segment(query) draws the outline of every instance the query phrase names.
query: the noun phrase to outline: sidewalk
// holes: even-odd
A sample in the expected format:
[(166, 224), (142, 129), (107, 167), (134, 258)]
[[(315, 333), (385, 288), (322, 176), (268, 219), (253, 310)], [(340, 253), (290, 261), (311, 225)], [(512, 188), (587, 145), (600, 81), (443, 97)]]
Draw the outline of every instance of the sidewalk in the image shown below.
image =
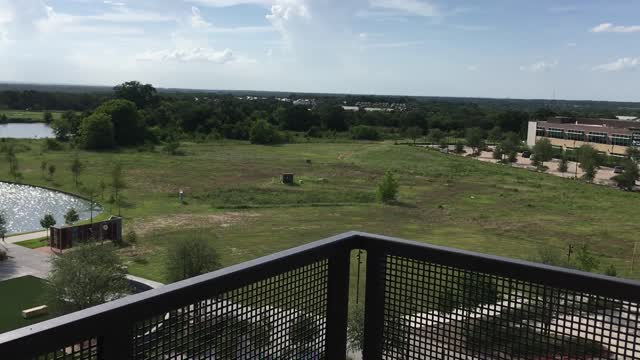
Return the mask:
[(13, 244), (17, 242), (19, 242), (27, 240), (36, 239), (46, 237), (48, 232), (46, 230), (35, 232), (5, 237), (5, 239), (6, 243)]

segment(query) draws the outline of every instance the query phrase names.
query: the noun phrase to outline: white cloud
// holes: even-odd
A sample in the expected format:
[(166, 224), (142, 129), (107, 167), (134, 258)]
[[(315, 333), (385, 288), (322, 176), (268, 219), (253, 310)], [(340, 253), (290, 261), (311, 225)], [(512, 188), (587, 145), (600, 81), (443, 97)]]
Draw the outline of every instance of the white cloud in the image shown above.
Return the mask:
[(616, 26), (610, 23), (603, 23), (596, 26), (591, 29), (590, 28), (590, 32), (595, 33), (633, 33), (640, 32), (640, 25), (626, 26), (619, 26), (621, 25)]
[(541, 61), (530, 65), (526, 65), (520, 66), (520, 70), (522, 71), (529, 72), (542, 72), (549, 71), (554, 69), (558, 66), (558, 62), (557, 61), (551, 62)]
[(136, 55), (136, 60), (141, 61), (171, 61), (194, 62), (208, 62), (222, 64), (234, 62), (237, 58), (229, 48), (219, 51), (208, 48), (192, 48), (190, 49), (178, 49), (170, 50), (148, 51)]
[(117, 2), (109, 0), (104, 0), (103, 3), (107, 5), (115, 6), (119, 7), (120, 6), (125, 6), (127, 5), (123, 2)]
[(218, 27), (206, 21), (202, 16), (200, 9), (194, 6), (190, 9), (192, 13), (189, 19), (190, 26), (196, 30), (205, 31), (211, 33), (249, 33), (266, 32), (275, 31), (274, 27), (268, 26), (255, 26), (233, 27)]
[(212, 7), (220, 7), (218, 8), (226, 7), (230, 7), (240, 5), (254, 4), (261, 5), (270, 5), (276, 1), (274, 0), (185, 0), (187, 1), (200, 4), (200, 5)]
[(596, 66), (592, 69), (595, 71), (614, 72), (626, 70), (632, 70), (640, 67), (640, 57), (633, 58), (631, 57), (625, 57), (617, 60), (613, 62)]
[(404, 15), (409, 15), (427, 17), (433, 17), (441, 15), (437, 7), (429, 2), (424, 0), (370, 0), (370, 7), (398, 12)]
[(192, 9), (192, 14), (190, 18), (190, 22), (192, 27), (197, 28), (210, 28), (211, 24), (205, 20), (203, 18), (199, 9), (198, 7), (192, 6), (191, 11)]

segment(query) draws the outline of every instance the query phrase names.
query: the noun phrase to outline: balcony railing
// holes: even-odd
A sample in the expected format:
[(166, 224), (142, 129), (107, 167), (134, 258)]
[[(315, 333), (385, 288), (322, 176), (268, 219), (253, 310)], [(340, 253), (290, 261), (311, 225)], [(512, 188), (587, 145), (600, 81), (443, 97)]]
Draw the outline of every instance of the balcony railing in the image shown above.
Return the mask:
[(344, 359), (346, 354), (351, 254), (355, 249), (366, 252), (363, 359), (640, 359), (640, 328), (639, 324), (640, 282), (614, 278), (364, 233), (350, 232), (118, 300), (0, 335), (0, 359), (180, 359)]

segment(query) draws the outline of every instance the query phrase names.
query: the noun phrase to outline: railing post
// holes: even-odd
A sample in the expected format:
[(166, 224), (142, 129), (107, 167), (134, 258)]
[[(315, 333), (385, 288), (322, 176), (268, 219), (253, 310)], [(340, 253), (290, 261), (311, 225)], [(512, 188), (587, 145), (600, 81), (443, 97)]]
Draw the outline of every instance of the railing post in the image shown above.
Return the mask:
[(346, 355), (347, 335), (347, 328), (349, 297), (350, 249), (340, 249), (337, 253), (329, 258), (328, 267), (328, 297), (326, 313), (327, 314), (326, 327), (326, 347), (325, 351), (327, 359), (345, 359)]
[(384, 253), (378, 248), (372, 246), (367, 252), (366, 285), (364, 327), (363, 360), (381, 359), (383, 350), (384, 307), (385, 277), (385, 267), (386, 263)]
[(107, 324), (101, 325), (106, 327), (104, 330), (104, 335), (98, 339), (99, 343), (98, 349), (99, 353), (98, 360), (121, 360), (125, 359), (129, 360), (133, 360), (133, 325), (130, 319), (123, 319), (111, 321)]

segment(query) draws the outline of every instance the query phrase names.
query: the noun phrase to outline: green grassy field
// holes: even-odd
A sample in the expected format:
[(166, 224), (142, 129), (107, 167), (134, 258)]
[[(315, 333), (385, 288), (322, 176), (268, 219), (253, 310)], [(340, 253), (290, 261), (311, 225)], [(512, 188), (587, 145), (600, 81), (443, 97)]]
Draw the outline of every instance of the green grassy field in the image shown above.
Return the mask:
[[(6, 115), (10, 122), (44, 122), (44, 111), (32, 111), (10, 110), (0, 110), (0, 114)], [(51, 111), (53, 118), (56, 119), (60, 118), (63, 112), (59, 111)]]
[[(535, 259), (540, 249), (551, 248), (561, 252), (570, 244), (588, 243), (602, 259), (601, 271), (610, 264), (616, 265), (620, 276), (636, 278), (638, 274), (630, 272), (632, 250), (637, 237), (637, 210), (640, 205), (640, 195), (500, 165), (491, 164), (416, 147), (386, 143), (308, 143), (266, 147), (237, 142), (221, 142), (204, 144), (183, 144), (184, 156), (169, 156), (158, 151), (79, 152), (86, 167), (79, 179), (83, 185), (109, 182), (109, 170), (116, 161), (122, 163), (128, 188), (123, 192), (127, 203), (122, 209), (126, 229), (134, 228), (140, 237), (136, 244), (120, 251), (132, 274), (165, 282), (165, 263), (167, 244), (186, 234), (184, 230), (195, 229), (206, 232), (220, 253), (223, 265), (231, 265), (350, 230), (359, 230), (516, 258)], [(38, 141), (20, 141), (25, 150), (17, 155), (25, 183), (54, 187), (73, 192), (83, 192), (75, 187), (69, 167), (73, 156), (70, 152), (51, 152), (41, 155)], [(395, 169), (401, 185), (398, 205), (381, 205), (375, 201), (375, 186), (386, 169)], [(58, 170), (51, 181), (41, 177), (40, 163), (43, 159), (56, 165)], [(281, 185), (279, 175), (291, 171), (301, 183), (295, 186)], [(179, 203), (177, 195), (179, 189), (184, 189), (186, 204)], [(8, 179), (7, 167), (0, 168), (0, 179)], [(107, 189), (102, 200), (110, 195)]]
[(43, 321), (51, 317), (47, 315), (28, 320), (23, 319), (21, 313), (22, 310), (45, 304), (44, 302), (46, 281), (30, 276), (22, 277), (0, 282), (0, 291), (2, 302), (0, 309), (0, 333), (14, 329), (26, 326)]
[(48, 241), (47, 237), (42, 237), (44, 238), (32, 239), (23, 241), (15, 243), (17, 245), (32, 249), (35, 249), (43, 247), (48, 246)]

